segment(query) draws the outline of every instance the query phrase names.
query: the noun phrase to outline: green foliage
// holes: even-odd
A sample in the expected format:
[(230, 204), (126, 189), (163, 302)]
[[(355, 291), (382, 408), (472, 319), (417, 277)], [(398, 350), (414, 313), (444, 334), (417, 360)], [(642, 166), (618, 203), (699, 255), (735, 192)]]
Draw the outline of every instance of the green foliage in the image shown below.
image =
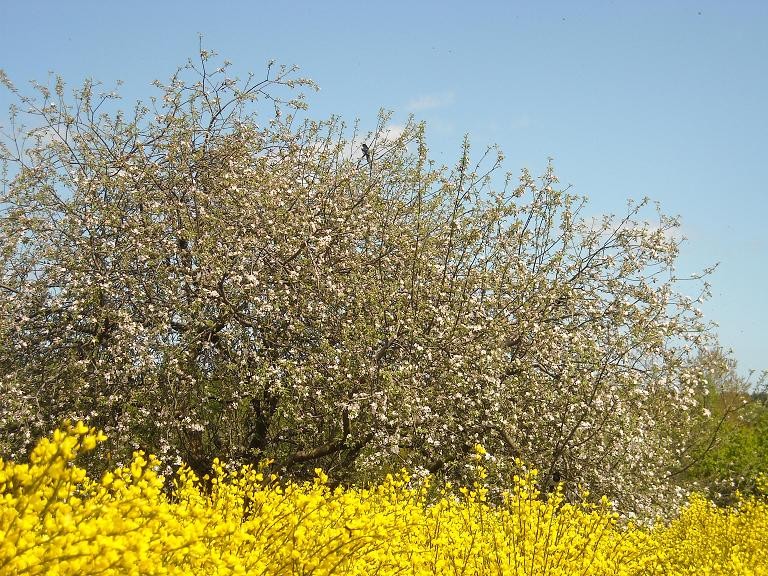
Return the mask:
[(729, 469), (734, 476), (746, 482), (736, 486), (739, 490), (752, 492), (758, 475), (768, 473), (768, 409), (763, 405), (752, 405), (742, 417), (741, 421), (726, 430), (719, 445), (705, 460), (703, 464), (718, 472)]
[(699, 361), (707, 375), (706, 397), (701, 402), (706, 417), (701, 422), (701, 442), (692, 452), (690, 466), (686, 471), (686, 477), (693, 487), (703, 491), (717, 503), (725, 505), (733, 504), (739, 500), (738, 493), (753, 495), (760, 493), (758, 485), (760, 476), (768, 473), (768, 406), (765, 401), (765, 377), (752, 384), (737, 374), (735, 361), (718, 348), (702, 354)]

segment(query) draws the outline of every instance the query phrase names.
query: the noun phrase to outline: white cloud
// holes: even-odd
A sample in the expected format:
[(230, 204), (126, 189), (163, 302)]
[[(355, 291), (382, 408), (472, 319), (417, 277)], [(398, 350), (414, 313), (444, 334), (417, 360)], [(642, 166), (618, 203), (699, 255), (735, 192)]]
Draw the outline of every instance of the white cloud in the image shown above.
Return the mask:
[(520, 130), (530, 128), (532, 125), (532, 121), (530, 117), (526, 114), (522, 114), (512, 118), (510, 121), (510, 128), (514, 130)]
[(448, 107), (454, 103), (454, 93), (450, 91), (436, 94), (428, 94), (412, 98), (407, 105), (407, 109), (412, 112), (421, 111), (432, 109)]
[(404, 131), (405, 127), (401, 125), (394, 124), (386, 127), (381, 134), (380, 137), (384, 142), (391, 142), (397, 140), (401, 136)]
[(376, 156), (377, 151), (387, 147), (387, 145), (395, 142), (403, 133), (405, 129), (404, 125), (394, 124), (385, 127), (373, 140), (372, 134), (368, 134), (368, 138), (360, 137), (356, 140), (348, 141), (343, 154), (348, 158), (355, 160), (359, 160), (362, 156), (361, 147), (363, 142), (367, 143), (373, 151)]

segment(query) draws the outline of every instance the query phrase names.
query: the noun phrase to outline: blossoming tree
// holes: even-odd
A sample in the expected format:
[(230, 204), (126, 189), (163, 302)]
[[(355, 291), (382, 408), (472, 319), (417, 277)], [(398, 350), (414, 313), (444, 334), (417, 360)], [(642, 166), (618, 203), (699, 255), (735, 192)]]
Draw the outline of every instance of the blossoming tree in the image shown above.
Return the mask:
[(631, 203), (624, 217), (587, 217), (585, 200), (560, 187), (550, 166), (541, 177), (501, 175), (502, 154), (490, 148), (475, 162), (466, 142), (454, 167), (439, 166), (430, 158), (423, 125), (411, 121), (394, 137), (384, 113), (371, 134), (348, 128), (338, 119), (307, 121), (303, 98), (290, 99), (293, 89), (314, 86), (288, 69), (269, 66), (264, 79), (231, 80), (227, 65), (212, 71), (213, 55), (202, 51), (199, 60), (179, 70), (154, 98), (129, 113), (117, 110), (115, 96), (89, 81), (70, 98), (61, 79), (27, 96), (2, 77), (20, 103), (10, 114), (0, 151), (5, 163), (0, 222), (0, 422), (4, 453), (17, 455), (65, 417), (84, 418), (109, 434), (114, 459), (127, 462), (132, 449), (141, 447), (204, 472), (215, 455), (235, 463), (274, 459), (274, 465), (301, 479), (320, 465), (334, 482), (367, 481), (402, 466), (452, 477), (463, 475), (476, 442), (486, 447), (494, 481), (503, 486), (518, 457), (542, 470), (546, 483), (559, 478), (572, 490), (580, 485), (613, 498), (624, 508), (648, 512), (673, 489), (665, 479), (678, 462), (686, 434), (668, 435), (670, 426), (685, 431), (701, 385), (688, 356), (708, 338), (694, 302), (708, 290), (687, 298), (676, 291), (677, 220), (656, 212), (648, 223), (649, 202)]

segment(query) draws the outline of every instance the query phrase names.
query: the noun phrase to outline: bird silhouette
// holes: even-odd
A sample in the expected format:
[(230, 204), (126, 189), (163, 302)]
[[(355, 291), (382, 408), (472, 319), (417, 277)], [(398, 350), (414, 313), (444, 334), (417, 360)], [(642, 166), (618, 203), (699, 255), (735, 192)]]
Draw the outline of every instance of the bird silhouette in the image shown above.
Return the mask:
[(364, 159), (365, 158), (369, 165), (369, 167), (372, 167), (372, 159), (370, 154), (370, 150), (367, 144), (368, 143), (363, 143), (361, 147), (362, 149)]

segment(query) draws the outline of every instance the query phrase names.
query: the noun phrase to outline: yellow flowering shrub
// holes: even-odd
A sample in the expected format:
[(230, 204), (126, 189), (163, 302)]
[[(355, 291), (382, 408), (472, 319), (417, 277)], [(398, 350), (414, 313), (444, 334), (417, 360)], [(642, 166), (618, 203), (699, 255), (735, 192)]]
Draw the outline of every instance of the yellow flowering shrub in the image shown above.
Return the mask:
[(756, 497), (742, 500), (736, 509), (718, 509), (696, 495), (675, 521), (652, 529), (620, 524), (608, 501), (596, 505), (567, 503), (558, 489), (544, 499), (536, 487), (536, 471), (520, 473), (500, 504), (489, 504), (478, 453), (477, 480), (471, 488), (432, 487), (428, 478), (414, 483), (405, 471), (372, 488), (329, 488), (321, 469), (312, 483), (284, 483), (252, 467), (228, 472), (218, 461), (204, 491), (189, 469), (181, 469), (169, 496), (155, 471), (160, 462), (137, 451), (130, 465), (108, 472), (97, 482), (73, 463), (79, 453), (92, 449), (104, 435), (80, 423), (70, 424), (38, 443), (27, 464), (0, 461), (0, 574), (86, 575), (91, 574), (255, 574), (259, 575), (396, 574), (504, 575), (768, 574), (768, 505)]

